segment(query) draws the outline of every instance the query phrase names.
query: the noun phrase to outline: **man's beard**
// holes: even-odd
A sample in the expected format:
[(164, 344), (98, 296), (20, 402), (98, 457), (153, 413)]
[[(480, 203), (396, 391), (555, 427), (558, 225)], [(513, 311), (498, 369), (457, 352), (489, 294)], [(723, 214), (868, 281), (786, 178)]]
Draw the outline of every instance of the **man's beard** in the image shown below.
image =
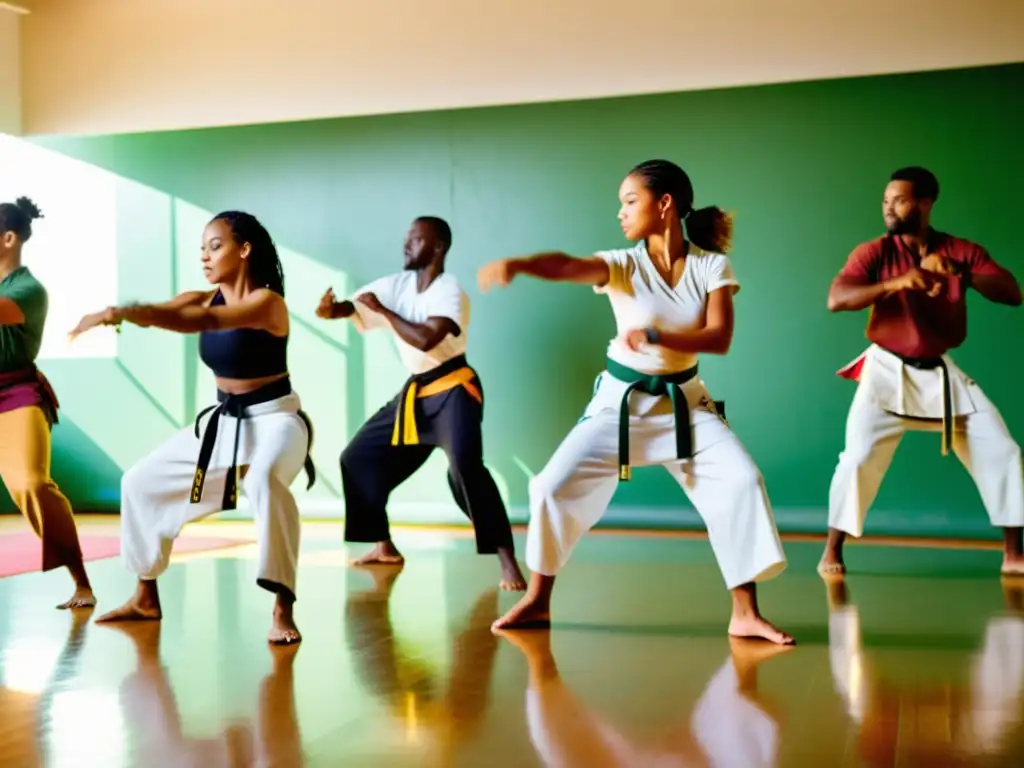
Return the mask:
[(921, 219), (919, 211), (914, 210), (904, 220), (897, 217), (890, 221), (887, 221), (887, 230), (890, 235), (917, 234), (920, 230), (920, 225)]

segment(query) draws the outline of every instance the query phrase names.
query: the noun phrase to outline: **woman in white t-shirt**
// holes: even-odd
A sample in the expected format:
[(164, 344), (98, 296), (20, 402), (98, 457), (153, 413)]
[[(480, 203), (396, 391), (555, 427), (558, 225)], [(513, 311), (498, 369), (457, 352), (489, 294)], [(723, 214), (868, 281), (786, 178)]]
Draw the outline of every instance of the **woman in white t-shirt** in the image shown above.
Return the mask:
[(530, 485), (530, 518), (525, 561), (532, 572), (526, 596), (493, 626), (502, 629), (550, 627), (550, 602), (555, 576), (564, 566), (577, 542), (603, 516), (620, 480), (628, 480), (630, 465), (663, 465), (680, 484), (705, 522), (713, 551), (734, 602), (729, 635), (761, 637), (779, 644), (793, 644), (793, 638), (770, 624), (758, 612), (755, 583), (778, 575), (787, 566), (763, 479), (756, 465), (725, 421), (697, 373), (698, 353), (726, 354), (734, 332), (733, 295), (740, 289), (726, 253), (732, 233), (732, 219), (716, 206), (693, 210), (694, 191), (687, 173), (670, 161), (652, 160), (635, 167), (621, 184), (619, 221), (633, 248), (600, 252), (587, 259), (554, 252), (494, 262), (480, 270), (480, 287), (505, 286), (517, 275), (585, 284), (608, 296), (617, 322), (617, 336), (608, 345), (607, 364), (585, 413)]

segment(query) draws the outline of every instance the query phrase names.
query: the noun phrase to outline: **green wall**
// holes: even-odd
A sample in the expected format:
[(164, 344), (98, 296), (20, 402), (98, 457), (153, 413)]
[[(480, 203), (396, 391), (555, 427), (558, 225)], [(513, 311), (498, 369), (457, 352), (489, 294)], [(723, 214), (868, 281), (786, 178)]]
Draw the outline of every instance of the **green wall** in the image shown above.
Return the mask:
[[(490, 259), (551, 248), (582, 254), (624, 243), (616, 220), (618, 183), (634, 162), (663, 155), (683, 165), (694, 179), (698, 205), (717, 204), (738, 214), (733, 261), (744, 288), (738, 299), (736, 339), (727, 358), (705, 357), (701, 371), (716, 397), (726, 399), (731, 423), (762, 469), (783, 530), (824, 530), (827, 494), (854, 388), (833, 373), (863, 349), (866, 314), (829, 315), (824, 304), (829, 283), (854, 245), (881, 233), (880, 199), (888, 173), (904, 164), (932, 167), (943, 185), (935, 225), (987, 245), (995, 258), (1024, 278), (1024, 245), (1020, 238), (1024, 64), (992, 68), (606, 100), (106, 137), (38, 139), (38, 143), (121, 176), (118, 199), (119, 293), (122, 299), (158, 299), (202, 282), (197, 263), (202, 223), (216, 210), (236, 206), (259, 215), (285, 250), (287, 289), (297, 329), (291, 355), (295, 383), (318, 427), (319, 501), (338, 496), (337, 455), (364, 417), (391, 396), (404, 378), (390, 344), (314, 318), (316, 299), (331, 282), (339, 292), (401, 267), (401, 241), (411, 217), (428, 212), (449, 218), (456, 237), (449, 264), (474, 301), (469, 355), (486, 383), (486, 454), (519, 520), (525, 519), (528, 475), (538, 472), (584, 408), (614, 325), (606, 300), (584, 288), (523, 281), (498, 294), (480, 295), (475, 270)], [(155, 331), (125, 329), (117, 361), (52, 361), (45, 365), (66, 402), (66, 426), (57, 430), (56, 474), (82, 508), (116, 508), (118, 471), (211, 399), (210, 379), (196, 364), (194, 341)], [(972, 482), (954, 458), (940, 458), (938, 436), (910, 434), (900, 449), (867, 526), (873, 532), (992, 536)], [(1018, 440), (1024, 430), (1020, 382), (1024, 376), (1024, 314), (970, 296), (970, 339), (955, 356), (995, 401)], [(664, 470), (648, 468), (621, 487), (605, 523), (664, 526), (692, 525), (697, 518)], [(454, 520), (439, 455), (396, 497), (395, 518), (411, 520)], [(130, 426), (115, 423), (120, 407)]]

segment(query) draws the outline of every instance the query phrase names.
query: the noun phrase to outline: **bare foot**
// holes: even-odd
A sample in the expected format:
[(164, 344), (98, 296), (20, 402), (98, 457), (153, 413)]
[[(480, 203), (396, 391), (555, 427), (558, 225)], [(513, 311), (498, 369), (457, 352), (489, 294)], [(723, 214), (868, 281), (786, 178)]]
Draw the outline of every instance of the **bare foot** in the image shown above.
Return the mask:
[(825, 547), (820, 561), (817, 568), (818, 573), (823, 577), (835, 577), (842, 578), (846, 571), (843, 553), (844, 546), (847, 536), (845, 532), (836, 528), (830, 527), (827, 535)]
[(162, 619), (162, 612), (155, 580), (139, 580), (135, 594), (124, 605), (99, 617), (95, 622), (102, 623), (130, 621), (154, 621)]
[(728, 630), (728, 634), (733, 637), (756, 638), (761, 638), (780, 645), (790, 645), (795, 644), (795, 639), (790, 635), (778, 629), (762, 617), (756, 614), (739, 616), (734, 614), (731, 619)]
[(391, 541), (377, 543), (373, 550), (365, 555), (352, 561), (350, 565), (358, 567), (377, 565), (400, 565), (404, 564), (404, 558)]
[(268, 635), (268, 642), (273, 645), (290, 645), (299, 643), (303, 639), (295, 623), (293, 615), (292, 604), (283, 604), (279, 601), (275, 606), (271, 629)]
[(501, 565), (501, 572), (500, 589), (508, 591), (525, 591), (527, 587), (526, 580), (520, 568), (513, 551), (509, 548), (503, 548), (498, 550), (498, 555)]
[(78, 587), (70, 599), (56, 606), (57, 609), (62, 610), (86, 608), (94, 608), (97, 604), (97, 600), (90, 587)]
[(823, 555), (817, 567), (818, 573), (823, 577), (837, 577), (842, 578), (846, 572), (846, 568), (841, 555), (832, 552), (826, 551)]
[(528, 594), (523, 597), (520, 601), (503, 616), (492, 624), (492, 630), (550, 629), (550, 608), (548, 602), (543, 602)]

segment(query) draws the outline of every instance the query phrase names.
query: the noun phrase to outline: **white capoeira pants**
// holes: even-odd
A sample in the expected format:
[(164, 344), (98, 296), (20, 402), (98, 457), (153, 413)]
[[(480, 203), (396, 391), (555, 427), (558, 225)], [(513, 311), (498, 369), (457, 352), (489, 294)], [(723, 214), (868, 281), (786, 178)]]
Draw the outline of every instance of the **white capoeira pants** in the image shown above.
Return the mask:
[[(829, 499), (829, 527), (857, 537), (862, 536), (866, 517), (903, 435), (908, 430), (941, 432), (942, 402), (942, 379), (939, 370), (920, 370), (905, 366), (899, 358), (874, 345), (866, 352), (856, 392), (847, 418), (845, 444), (832, 480)], [(1019, 445), (1014, 441), (998, 411), (976, 383), (967, 377), (948, 356), (944, 356), (950, 378), (954, 416), (952, 450), (974, 480), (992, 525), (999, 527), (1024, 527), (1024, 473)]]
[[(227, 469), (231, 466), (236, 426), (235, 418), (222, 413), (215, 446), (205, 478), (201, 502), (190, 504), (190, 494), (200, 448), (193, 425), (183, 429), (127, 471), (122, 480), (121, 538), (123, 563), (143, 580), (155, 579), (167, 569), (173, 544), (184, 525), (221, 511)], [(310, 437), (305, 423), (298, 414), (301, 399), (294, 393), (276, 399), (247, 407), (247, 417), (241, 421), (237, 464), (243, 476), (240, 487), (249, 501), (257, 531), (258, 547), (258, 583), (267, 588), (281, 584), (294, 594), (300, 539), (299, 511), (290, 487), (303, 467)], [(200, 435), (204, 434), (210, 417), (205, 415), (200, 424)]]
[[(785, 569), (786, 561), (761, 473), (744, 447), (717, 412), (702, 381), (695, 377), (681, 386), (690, 408), (693, 431), (693, 458), (682, 462), (676, 455), (675, 423), (669, 398), (635, 391), (630, 396), (630, 465), (662, 465), (678, 481), (704, 521), (715, 556), (728, 589), (774, 577)], [(619, 409), (627, 384), (604, 372), (599, 376), (594, 395), (583, 416), (555, 452), (543, 470), (530, 481), (530, 519), (527, 536), (526, 563), (532, 572), (554, 577), (566, 563), (580, 538), (601, 519), (618, 485)]]

